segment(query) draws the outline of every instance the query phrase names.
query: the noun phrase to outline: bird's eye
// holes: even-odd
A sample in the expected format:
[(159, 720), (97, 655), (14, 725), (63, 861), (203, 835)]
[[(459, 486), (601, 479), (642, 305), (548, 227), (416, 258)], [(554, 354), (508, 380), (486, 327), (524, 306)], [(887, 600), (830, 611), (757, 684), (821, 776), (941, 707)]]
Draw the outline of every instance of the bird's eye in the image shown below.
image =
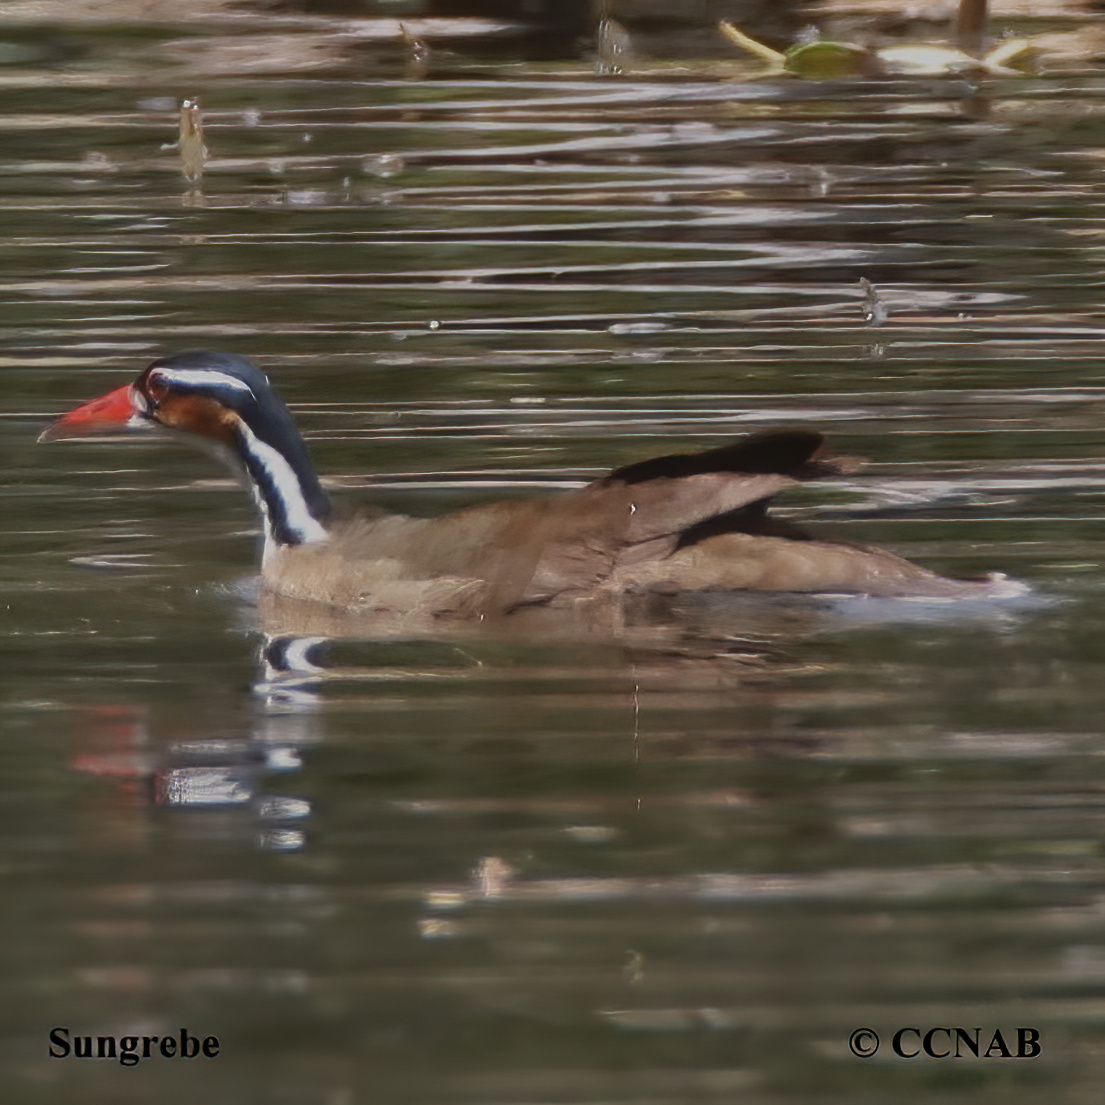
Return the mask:
[(156, 412), (169, 391), (168, 385), (155, 374), (151, 373), (146, 379), (140, 389), (135, 389), (142, 400), (145, 408), (144, 414), (152, 415)]
[(145, 392), (148, 399), (155, 405), (159, 404), (163, 400), (167, 394), (169, 389), (167, 385), (160, 377), (155, 374), (151, 374), (146, 381)]

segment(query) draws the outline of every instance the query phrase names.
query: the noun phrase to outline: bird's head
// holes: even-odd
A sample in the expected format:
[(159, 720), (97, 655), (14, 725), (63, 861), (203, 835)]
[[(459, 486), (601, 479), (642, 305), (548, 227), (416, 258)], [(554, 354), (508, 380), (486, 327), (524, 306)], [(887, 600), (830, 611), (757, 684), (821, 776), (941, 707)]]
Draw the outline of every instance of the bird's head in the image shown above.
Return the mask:
[(323, 521), (329, 513), (329, 501), (314, 472), (307, 450), (288, 410), (263, 373), (251, 360), (235, 354), (200, 351), (172, 355), (152, 362), (131, 382), (60, 417), (40, 435), (39, 441), (86, 437), (159, 427), (189, 433), (235, 457), (250, 480), (276, 544), (294, 544), (325, 539)]
[(278, 423), (285, 433), (292, 420), (263, 373), (248, 359), (234, 354), (205, 352), (187, 352), (153, 361), (130, 383), (63, 415), (44, 431), (39, 441), (94, 436), (161, 426), (198, 435), (221, 444), (231, 445), (242, 421), (256, 432), (267, 423)]

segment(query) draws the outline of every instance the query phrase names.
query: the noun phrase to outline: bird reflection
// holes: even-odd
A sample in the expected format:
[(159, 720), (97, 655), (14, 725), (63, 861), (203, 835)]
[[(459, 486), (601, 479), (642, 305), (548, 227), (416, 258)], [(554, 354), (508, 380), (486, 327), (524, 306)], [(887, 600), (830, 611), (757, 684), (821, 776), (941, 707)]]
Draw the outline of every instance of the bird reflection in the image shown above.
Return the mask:
[[(462, 703), (514, 685), (538, 700), (578, 699), (581, 694), (616, 717), (621, 710), (638, 756), (641, 709), (679, 708), (692, 695), (696, 709), (716, 708), (735, 719), (726, 739), (730, 747), (754, 751), (762, 737), (744, 733), (738, 718), (774, 715), (769, 708), (793, 689), (795, 676), (819, 670), (814, 639), (879, 622), (913, 624), (965, 619), (1015, 620), (1026, 612), (1017, 604), (890, 600), (881, 603), (852, 596), (641, 596), (639, 601), (612, 604), (604, 618), (574, 616), (571, 610), (534, 609), (491, 625), (414, 626), (407, 620), (374, 619), (266, 594), (250, 615), (260, 639), (242, 721), (217, 734), (189, 729), (160, 738), (149, 707), (106, 703), (79, 712), (78, 746), (70, 762), (75, 771), (115, 781), (109, 817), (96, 817), (98, 833), (138, 834), (149, 806), (206, 813), (216, 818), (205, 824), (193, 819), (187, 832), (209, 839), (217, 835), (268, 850), (295, 851), (308, 845), (305, 827), (314, 812), (306, 799), (272, 792), (274, 776), (286, 778), (303, 769), (305, 753), (325, 740), (325, 719), (337, 687), (388, 687), (413, 703), (430, 683), (441, 684)], [(770, 746), (802, 755), (805, 743), (771, 725)], [(363, 696), (366, 710), (380, 704), (372, 690)]]
[(314, 716), (320, 703), (309, 682), (323, 671), (310, 658), (322, 639), (298, 637), (270, 637), (263, 641), (251, 690), (253, 701), (247, 733), (242, 736), (210, 736), (197, 731), (163, 743), (153, 729), (150, 711), (142, 705), (95, 705), (79, 712), (77, 747), (69, 765), (80, 773), (113, 779), (116, 783), (109, 816), (95, 819), (101, 830), (118, 837), (136, 824), (135, 817), (152, 806), (222, 814), (238, 811), (244, 817), (193, 827), (198, 836), (221, 835), (250, 842), (266, 850), (295, 851), (305, 846), (306, 834), (299, 826), (312, 815), (311, 804), (304, 799), (269, 793), (269, 777), (301, 770), (303, 750), (318, 741)]

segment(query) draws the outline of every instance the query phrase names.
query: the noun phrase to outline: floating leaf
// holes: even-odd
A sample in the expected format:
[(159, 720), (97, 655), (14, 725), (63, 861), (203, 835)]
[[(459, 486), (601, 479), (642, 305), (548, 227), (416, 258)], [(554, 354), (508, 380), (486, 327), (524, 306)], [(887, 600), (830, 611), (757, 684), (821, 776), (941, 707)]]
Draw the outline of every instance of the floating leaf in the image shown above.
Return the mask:
[(720, 33), (730, 42), (767, 63), (771, 71), (792, 73), (803, 78), (817, 80), (861, 76), (888, 76), (892, 75), (937, 76), (969, 74), (1014, 75), (1030, 72), (1038, 52), (1029, 39), (1018, 39), (1003, 43), (980, 59), (952, 47), (921, 44), (892, 46), (875, 51), (853, 43), (819, 39), (799, 43), (782, 53), (755, 40), (730, 23), (723, 21), (718, 24)]
[(1007, 70), (1022, 74), (1034, 72), (1035, 64), (1041, 53), (1040, 49), (1029, 39), (1020, 38), (1006, 40), (984, 55), (982, 61), (988, 71)]
[(721, 21), (718, 26), (721, 34), (733, 44), (759, 58), (773, 68), (781, 70), (785, 67), (786, 55), (767, 46), (751, 38), (734, 25), (726, 21)]
[(787, 71), (808, 79), (829, 79), (870, 74), (878, 70), (877, 58), (873, 52), (857, 45), (831, 40), (820, 40), (792, 47), (784, 56), (784, 66)]
[(953, 75), (981, 71), (986, 68), (981, 61), (951, 47), (924, 45), (905, 45), (886, 48), (878, 51), (876, 55), (880, 73), (887, 74), (925, 76)]

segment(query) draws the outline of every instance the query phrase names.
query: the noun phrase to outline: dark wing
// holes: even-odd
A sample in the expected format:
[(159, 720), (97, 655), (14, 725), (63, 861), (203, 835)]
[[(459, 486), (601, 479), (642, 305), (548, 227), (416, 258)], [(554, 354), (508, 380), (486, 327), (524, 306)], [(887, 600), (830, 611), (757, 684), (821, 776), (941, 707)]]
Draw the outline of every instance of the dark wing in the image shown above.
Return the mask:
[(862, 462), (855, 458), (815, 459), (824, 444), (824, 436), (815, 431), (792, 429), (760, 433), (720, 447), (694, 454), (672, 454), (626, 465), (612, 471), (603, 481), (635, 484), (661, 478), (678, 479), (706, 473), (763, 474), (781, 475), (800, 481), (848, 473), (856, 470)]

